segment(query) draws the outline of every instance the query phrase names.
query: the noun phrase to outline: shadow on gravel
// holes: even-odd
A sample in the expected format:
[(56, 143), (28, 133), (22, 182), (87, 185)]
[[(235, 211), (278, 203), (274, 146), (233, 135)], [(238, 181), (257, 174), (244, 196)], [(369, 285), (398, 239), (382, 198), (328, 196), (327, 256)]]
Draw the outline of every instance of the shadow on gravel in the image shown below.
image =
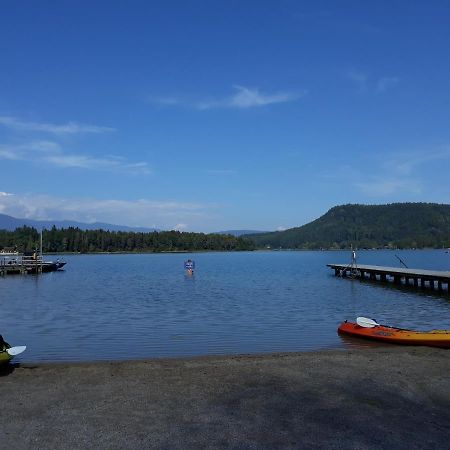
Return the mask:
[(448, 425), (450, 404), (439, 405), (430, 401), (426, 394), (414, 393), (406, 386), (391, 387), (375, 382), (369, 377), (358, 378), (353, 376), (348, 382), (335, 381), (331, 372), (328, 380), (322, 379), (317, 385), (313, 382), (301, 383), (281, 377), (261, 379), (256, 376), (230, 383), (219, 395), (212, 397), (200, 414), (183, 423), (178, 429), (179, 439), (194, 445), (199, 443), (198, 436), (207, 437), (205, 441), (217, 448), (368, 448), (405, 448), (405, 442), (409, 449), (424, 448), (447, 448), (450, 432)]
[(0, 365), (0, 377), (7, 376), (14, 372), (15, 369), (20, 367), (20, 364), (18, 363), (6, 363)]

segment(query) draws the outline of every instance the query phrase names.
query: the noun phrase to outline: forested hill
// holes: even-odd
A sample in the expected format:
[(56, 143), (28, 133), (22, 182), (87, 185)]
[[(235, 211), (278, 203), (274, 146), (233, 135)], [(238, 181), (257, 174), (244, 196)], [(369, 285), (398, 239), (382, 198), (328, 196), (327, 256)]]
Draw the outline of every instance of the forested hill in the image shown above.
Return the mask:
[(321, 217), (303, 226), (290, 229), (281, 232), (247, 235), (246, 239), (251, 239), (258, 247), (315, 249), (324, 248), (348, 248), (352, 245), (358, 248), (378, 248), (382, 247), (401, 248), (450, 247), (450, 205), (427, 203), (394, 203), (385, 205), (365, 205), (349, 204), (334, 207)]
[[(78, 252), (82, 253), (95, 252), (157, 252), (180, 251), (229, 251), (254, 250), (254, 243), (241, 238), (228, 235), (209, 234), (173, 231), (143, 233), (100, 230), (83, 230), (71, 227), (60, 229), (53, 227), (49, 230), (43, 230), (43, 249), (44, 253), (65, 252)], [(18, 228), (14, 231), (0, 230), (0, 250), (5, 247), (17, 247), (18, 252), (29, 251), (39, 247), (40, 236), (35, 228), (25, 226)]]

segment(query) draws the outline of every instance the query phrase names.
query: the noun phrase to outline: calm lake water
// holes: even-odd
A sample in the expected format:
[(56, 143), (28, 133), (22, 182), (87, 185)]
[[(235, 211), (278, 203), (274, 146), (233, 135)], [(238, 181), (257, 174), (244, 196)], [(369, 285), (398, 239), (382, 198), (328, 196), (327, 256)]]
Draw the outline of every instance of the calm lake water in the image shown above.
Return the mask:
[[(337, 278), (326, 263), (350, 263), (350, 252), (293, 252), (282, 252), (114, 255), (70, 255), (65, 257), (67, 265), (64, 271), (39, 275), (11, 275), (0, 278), (0, 333), (13, 345), (27, 345), (27, 351), (16, 359), (21, 362), (114, 360), (185, 356), (319, 350), (371, 344), (338, 336), (337, 327), (345, 319), (353, 320), (360, 315), (373, 318), (382, 323), (419, 329), (450, 328), (450, 298), (447, 294), (427, 293), (380, 284)], [(376, 264), (400, 267), (396, 254), (411, 268), (450, 270), (450, 255), (441, 250), (423, 251), (358, 251), (358, 262), (362, 264)], [(184, 274), (183, 261), (188, 258), (196, 260), (196, 273), (191, 277)]]

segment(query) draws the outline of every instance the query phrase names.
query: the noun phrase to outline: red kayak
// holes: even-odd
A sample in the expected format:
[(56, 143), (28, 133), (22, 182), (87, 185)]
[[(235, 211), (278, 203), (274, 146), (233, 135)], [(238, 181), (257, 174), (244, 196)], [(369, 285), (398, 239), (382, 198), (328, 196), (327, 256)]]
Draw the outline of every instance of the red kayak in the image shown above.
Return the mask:
[(377, 324), (371, 327), (361, 326), (356, 323), (346, 321), (339, 326), (338, 331), (340, 333), (363, 338), (375, 340), (382, 342), (406, 345), (427, 346), (446, 348), (450, 348), (450, 330), (418, 331), (408, 330), (381, 325)]

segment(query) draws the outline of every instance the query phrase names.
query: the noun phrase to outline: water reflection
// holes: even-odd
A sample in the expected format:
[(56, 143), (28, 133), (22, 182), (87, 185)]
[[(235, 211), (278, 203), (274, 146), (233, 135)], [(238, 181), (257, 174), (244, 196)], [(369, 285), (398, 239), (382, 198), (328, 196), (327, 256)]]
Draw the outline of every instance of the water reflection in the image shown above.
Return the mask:
[(389, 344), (378, 342), (378, 341), (354, 337), (342, 334), (338, 334), (339, 337), (342, 343), (346, 348), (353, 349), (377, 348), (386, 348), (395, 344)]
[[(37, 276), (7, 276), (0, 279), (0, 331), (10, 343), (27, 345), (27, 351), (20, 356), (22, 361), (65, 361), (149, 358), (153, 357), (297, 351), (305, 351), (329, 348), (348, 348), (348, 341), (337, 335), (337, 326), (346, 319), (354, 321), (357, 316), (376, 317), (379, 322), (412, 329), (450, 329), (450, 301), (436, 292), (400, 289), (395, 285), (337, 278), (325, 264), (347, 262), (349, 252), (252, 252), (247, 253), (200, 253), (195, 255), (196, 271), (191, 277), (185, 273), (183, 262), (190, 254), (104, 255), (71, 255), (66, 257), (66, 270)], [(448, 255), (430, 251), (420, 251), (402, 255), (402, 260), (422, 262), (415, 267), (447, 269)], [(391, 252), (360, 252), (357, 259), (362, 264), (386, 264), (386, 260), (393, 259)], [(376, 346), (381, 344), (356, 340), (358, 346)]]
[(441, 299), (443, 298), (450, 302), (450, 291), (444, 288), (444, 289), (440, 291), (436, 289), (431, 289), (427, 286), (423, 287), (415, 287), (412, 283), (404, 284), (398, 284), (391, 281), (385, 281), (373, 280), (367, 277), (363, 279), (356, 278), (354, 279), (346, 278), (347, 281), (355, 282), (366, 283), (378, 288), (390, 290), (397, 290), (403, 292), (407, 292), (412, 293), (416, 295), (422, 295)]

